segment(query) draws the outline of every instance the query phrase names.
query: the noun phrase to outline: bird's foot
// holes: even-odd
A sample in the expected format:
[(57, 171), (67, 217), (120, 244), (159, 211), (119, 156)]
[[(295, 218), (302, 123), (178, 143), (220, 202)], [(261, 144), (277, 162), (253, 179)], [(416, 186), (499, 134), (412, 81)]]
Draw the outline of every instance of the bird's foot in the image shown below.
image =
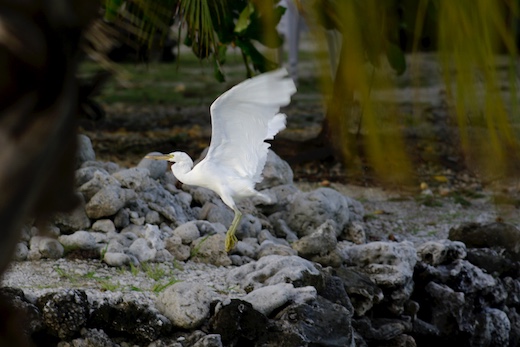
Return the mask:
[(225, 243), (225, 251), (229, 253), (234, 247), (238, 241), (237, 236), (236, 238), (235, 231), (229, 230), (228, 231), (226, 234)]
[(230, 252), (234, 247), (238, 241), (238, 240), (235, 234), (236, 230), (237, 229), (239, 224), (242, 217), (242, 213), (236, 209), (235, 211), (235, 215), (232, 223), (229, 229), (226, 234), (225, 243), (225, 248), (226, 252)]

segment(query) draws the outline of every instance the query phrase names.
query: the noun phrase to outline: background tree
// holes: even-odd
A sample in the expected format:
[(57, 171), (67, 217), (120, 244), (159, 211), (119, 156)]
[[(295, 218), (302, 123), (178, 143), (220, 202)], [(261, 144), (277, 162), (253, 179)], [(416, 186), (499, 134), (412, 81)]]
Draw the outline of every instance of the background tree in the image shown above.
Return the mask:
[[(516, 63), (517, 59), (516, 30), (518, 19), (518, 3), (514, 0), (494, 1), (490, 0), (449, 2), (434, 0), (396, 0), (383, 2), (374, 0), (301, 0), (297, 2), (302, 13), (308, 20), (314, 40), (318, 47), (326, 42), (323, 29), (333, 29), (341, 33), (342, 46), (335, 75), (331, 78), (323, 53), (327, 48), (317, 49), (316, 60), (321, 68), (323, 93), (326, 100), (326, 114), (321, 133), (310, 145), (320, 149), (318, 157), (331, 155), (342, 160), (349, 171), (364, 175), (367, 168), (374, 171), (381, 180), (391, 182), (410, 182), (415, 163), (409, 150), (410, 144), (398, 109), (376, 101), (371, 91), (395, 87), (395, 75), (407, 70), (413, 77), (418, 76), (413, 57), (414, 53), (425, 50), (438, 50), (445, 85), (447, 109), (459, 128), (452, 140), (454, 145), (460, 148), (461, 158), (466, 166), (490, 177), (514, 172), (517, 152), (517, 136), (510, 122), (518, 116)], [(277, 47), (281, 41), (274, 28), (283, 12), (276, 1), (229, 0), (216, 2), (207, 0), (145, 1), (106, 1), (105, 10), (113, 18), (124, 18), (126, 23), (131, 22), (138, 36), (148, 43), (158, 30), (163, 34), (167, 26), (166, 19), (174, 18), (185, 24), (186, 42), (200, 59), (209, 59), (215, 66), (215, 76), (220, 80), (225, 79), (221, 67), (225, 60), (227, 47), (234, 46), (241, 50), (248, 75), (274, 68), (275, 64), (266, 58), (253, 42), (257, 41), (268, 47)], [(506, 77), (496, 66), (498, 54), (506, 54)], [(402, 51), (410, 51), (411, 55), (407, 59)]]

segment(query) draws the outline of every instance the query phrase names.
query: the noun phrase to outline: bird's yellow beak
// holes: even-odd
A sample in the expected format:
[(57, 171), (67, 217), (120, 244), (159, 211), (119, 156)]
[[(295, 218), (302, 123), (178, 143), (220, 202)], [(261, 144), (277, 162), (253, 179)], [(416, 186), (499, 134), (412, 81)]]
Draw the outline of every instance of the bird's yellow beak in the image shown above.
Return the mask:
[(146, 159), (161, 160), (168, 160), (173, 159), (174, 156), (171, 154), (167, 154), (165, 155), (149, 155), (145, 156)]

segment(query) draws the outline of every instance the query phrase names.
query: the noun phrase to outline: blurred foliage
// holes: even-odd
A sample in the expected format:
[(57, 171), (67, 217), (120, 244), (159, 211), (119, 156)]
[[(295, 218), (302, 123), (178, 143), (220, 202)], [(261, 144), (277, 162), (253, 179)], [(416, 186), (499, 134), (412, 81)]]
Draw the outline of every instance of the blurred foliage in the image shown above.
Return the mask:
[[(383, 181), (406, 182), (411, 180), (411, 168), (415, 166), (404, 146), (404, 129), (399, 120), (403, 117), (396, 109), (375, 101), (371, 94), (373, 90), (388, 90), (395, 87), (395, 75), (410, 69), (412, 87), (417, 70), (414, 66), (406, 66), (404, 50), (413, 53), (409, 60), (413, 61), (413, 55), (422, 50), (437, 50), (444, 80), (446, 105), (457, 121), (461, 151), (468, 167), (487, 179), (494, 179), (515, 173), (518, 168), (518, 138), (511, 121), (518, 121), (518, 57), (515, 37), (519, 23), (518, 0), (468, 0), (447, 1), (435, 0), (391, 0), (387, 1), (367, 0), (318, 0), (310, 1), (300, 0), (316, 43), (326, 43), (324, 28), (340, 31), (342, 38), (339, 65), (331, 80), (326, 56), (318, 56), (325, 94), (328, 98), (326, 119), (323, 133), (344, 159), (347, 170), (358, 170), (361, 175), (367, 166), (372, 168)], [(326, 51), (326, 47), (321, 47), (318, 52)], [(412, 92), (409, 101), (414, 102)]]
[(104, 8), (104, 20), (113, 24), (119, 31), (124, 31), (136, 44), (147, 43), (150, 47), (161, 44), (169, 33), (171, 25), (176, 21), (180, 23), (178, 36), (181, 37), (181, 31), (185, 29), (184, 44), (192, 48), (193, 53), (200, 59), (212, 59), (214, 66), (214, 74), (218, 81), (224, 81), (225, 77), (221, 65), (225, 63), (228, 46), (237, 47), (241, 50), (248, 77), (252, 76), (254, 71), (263, 72), (276, 68), (278, 65), (264, 56), (258, 49), (255, 42), (270, 48), (276, 48), (282, 43), (282, 39), (276, 30), (276, 26), (285, 11), (283, 7), (277, 6), (278, 0), (152, 0), (106, 0)]
[(518, 2), (513, 0), (501, 1), (478, 1), (461, 0), (448, 4), (441, 1), (436, 3), (439, 12), (438, 31), (439, 55), (450, 107), (453, 107), (459, 129), (461, 144), (469, 165), (481, 170), (482, 174), (491, 179), (511, 174), (518, 169), (518, 133), (515, 133), (511, 122), (519, 120), (518, 97), (518, 49), (516, 45), (514, 28), (518, 23), (519, 13)]
[[(323, 125), (322, 137), (344, 161), (347, 170), (356, 171), (362, 176), (368, 166), (385, 182), (411, 182), (414, 165), (405, 141), (406, 126), (397, 107), (375, 101), (373, 90), (390, 90), (396, 87), (396, 76), (405, 73), (410, 75), (411, 87), (418, 85), (419, 74), (412, 55), (422, 51), (437, 51), (444, 81), (446, 106), (458, 126), (458, 140), (467, 166), (490, 179), (515, 173), (518, 165), (518, 133), (512, 125), (519, 117), (518, 94), (518, 54), (519, 0), (460, 0), (454, 1), (426, 0), (294, 0), (305, 17), (316, 46), (316, 60), (322, 81), (323, 93), (326, 99), (326, 119)], [(276, 0), (105, 0), (104, 19), (121, 27), (139, 41), (154, 44), (163, 40), (173, 20), (180, 22), (185, 44), (191, 47), (195, 57), (213, 62), (215, 78), (225, 80), (222, 68), (229, 47), (239, 47), (249, 77), (255, 71), (262, 72), (274, 68), (277, 64), (266, 57), (261, 47), (276, 48), (283, 42), (275, 28), (285, 10)], [(341, 33), (341, 46), (338, 66), (331, 75), (326, 44), (328, 30)], [(409, 101), (414, 102), (412, 92)]]
[[(338, 66), (332, 79), (330, 77), (330, 68), (324, 59), (317, 58), (321, 63), (321, 73), (325, 95), (330, 95), (327, 105), (327, 112), (322, 134), (343, 160), (348, 170), (359, 170), (359, 175), (363, 175), (366, 165), (370, 166), (384, 180), (390, 182), (400, 182), (408, 180), (410, 175), (410, 164), (407, 158), (396, 108), (386, 105), (384, 109), (371, 100), (371, 92), (373, 88), (389, 88), (392, 82), (390, 74), (402, 74), (406, 69), (406, 60), (399, 41), (399, 19), (395, 10), (395, 1), (351, 1), (317, 0), (310, 7), (311, 11), (307, 12), (307, 18), (316, 42), (327, 42), (323, 28), (341, 32), (341, 46)], [(381, 129), (381, 111), (385, 113), (385, 129)], [(321, 47), (318, 52), (326, 51), (326, 47)], [(368, 163), (364, 162), (367, 157)]]

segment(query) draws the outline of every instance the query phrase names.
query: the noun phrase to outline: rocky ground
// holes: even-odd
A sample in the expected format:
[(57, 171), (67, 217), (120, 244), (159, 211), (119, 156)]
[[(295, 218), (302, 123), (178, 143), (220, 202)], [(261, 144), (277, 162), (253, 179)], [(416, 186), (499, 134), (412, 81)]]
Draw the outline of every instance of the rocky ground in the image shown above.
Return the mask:
[[(98, 124), (82, 121), (81, 148), (76, 176), (77, 191), (83, 202), (72, 214), (59, 215), (48, 225), (26, 224), (11, 269), (3, 276), (1, 294), (28, 315), (22, 329), (35, 346), (177, 346), (437, 346), (442, 344), (466, 346), (517, 346), (520, 340), (520, 302), (518, 181), (502, 182), (499, 188), (482, 183), (473, 173), (457, 165), (423, 166), (407, 189), (384, 188), (373, 181), (346, 176), (339, 164), (328, 161), (289, 164), (271, 152), (260, 189), (273, 198), (274, 205), (262, 205), (250, 200), (240, 204), (245, 216), (238, 233), (240, 242), (230, 254), (223, 252), (224, 234), (234, 215), (211, 191), (179, 185), (165, 163), (141, 160), (150, 150), (171, 151), (174, 147), (198, 155), (207, 144), (210, 134), (206, 105), (180, 109), (164, 106), (106, 105), (108, 115)], [(435, 99), (425, 107), (431, 123), (413, 129), (411, 139), (430, 139), (434, 128), (435, 148), (449, 163), (458, 157), (443, 132), (447, 125), (440, 87), (428, 86), (422, 91)], [(323, 114), (315, 95), (303, 95), (287, 111), (290, 123), (284, 140), (305, 139), (317, 135)]]
[(436, 190), (425, 189), (416, 197), (380, 189), (336, 184), (294, 184), (292, 171), (287, 163), (271, 152), (259, 188), (274, 199), (272, 205), (256, 205), (249, 200), (240, 205), (246, 215), (238, 230), (239, 244), (229, 255), (224, 252), (224, 234), (233, 214), (216, 195), (206, 190), (179, 185), (164, 162), (142, 160), (136, 167), (124, 168), (113, 162), (96, 161), (90, 140), (83, 136), (76, 178), (77, 188), (85, 202), (74, 213), (58, 216), (46, 227), (27, 225), (10, 269), (3, 277), (1, 294), (29, 315), (23, 329), (36, 346), (416, 346), (432, 346), (455, 341), (464, 346), (515, 346), (520, 340), (520, 279), (518, 264), (520, 232), (514, 224), (494, 222), (498, 216), (491, 195), (483, 191), (473, 196), (444, 196)]

